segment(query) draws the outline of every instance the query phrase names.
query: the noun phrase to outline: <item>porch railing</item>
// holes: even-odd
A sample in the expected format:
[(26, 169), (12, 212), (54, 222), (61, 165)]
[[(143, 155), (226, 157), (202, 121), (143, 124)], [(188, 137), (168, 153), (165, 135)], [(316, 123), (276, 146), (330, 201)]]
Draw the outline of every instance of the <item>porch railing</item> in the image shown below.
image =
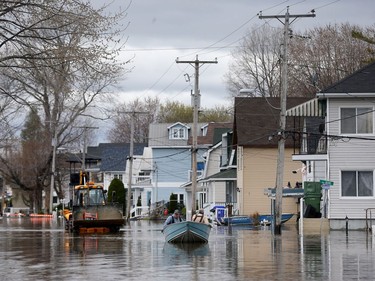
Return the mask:
[[(303, 154), (304, 155), (308, 154), (312, 155), (319, 154), (326, 154), (327, 152), (327, 148), (328, 140), (327, 136), (318, 134), (309, 134), (307, 135), (303, 135), (303, 137), (301, 138), (297, 138), (295, 142), (295, 148), (300, 148), (299, 149), (299, 154)], [(295, 150), (296, 153), (296, 149)]]

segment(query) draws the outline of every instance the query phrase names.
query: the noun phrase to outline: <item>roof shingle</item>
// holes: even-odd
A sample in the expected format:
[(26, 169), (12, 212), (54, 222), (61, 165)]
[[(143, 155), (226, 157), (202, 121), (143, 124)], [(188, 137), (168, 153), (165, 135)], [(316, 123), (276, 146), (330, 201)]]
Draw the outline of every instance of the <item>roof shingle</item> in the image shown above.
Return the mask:
[[(280, 113), (280, 98), (272, 97), (274, 98), (254, 97), (235, 97), (235, 112), (234, 135), (234, 143), (242, 146), (267, 147), (273, 147), (277, 146), (277, 137), (273, 137), (271, 141), (269, 137), (277, 133), (280, 127), (279, 123)], [(287, 109), (306, 102), (309, 98), (300, 98), (292, 97), (287, 99)], [(293, 128), (291, 120), (287, 120), (286, 129)], [(286, 146), (291, 146), (291, 140), (287, 138)]]

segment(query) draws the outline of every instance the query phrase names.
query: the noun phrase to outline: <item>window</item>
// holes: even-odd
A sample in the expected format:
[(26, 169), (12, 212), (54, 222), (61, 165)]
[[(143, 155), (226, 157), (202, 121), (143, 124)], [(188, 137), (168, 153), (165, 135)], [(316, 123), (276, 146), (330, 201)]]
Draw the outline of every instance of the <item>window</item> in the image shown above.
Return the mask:
[(374, 187), (373, 182), (373, 171), (342, 171), (341, 175), (342, 197), (366, 197), (373, 196), (373, 191)]
[(205, 166), (205, 162), (197, 162), (197, 170), (199, 171), (203, 171)]
[(123, 175), (121, 174), (114, 174), (113, 177), (113, 179), (118, 179), (122, 181), (123, 177)]
[(373, 133), (373, 108), (341, 108), (341, 133), (354, 134), (369, 134)]
[(185, 139), (185, 128), (174, 128), (172, 129), (171, 138), (174, 139)]
[(237, 203), (237, 194), (236, 185), (236, 181), (226, 181), (226, 203)]

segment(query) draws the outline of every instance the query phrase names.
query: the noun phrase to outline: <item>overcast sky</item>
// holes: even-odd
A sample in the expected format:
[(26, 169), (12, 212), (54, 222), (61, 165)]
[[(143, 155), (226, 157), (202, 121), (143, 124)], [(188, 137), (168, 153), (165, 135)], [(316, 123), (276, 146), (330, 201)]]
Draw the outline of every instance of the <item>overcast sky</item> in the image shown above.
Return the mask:
[[(224, 76), (228, 69), (228, 65), (231, 59), (231, 53), (249, 29), (255, 25), (268, 24), (275, 27), (283, 27), (282, 23), (276, 19), (259, 19), (258, 14), (261, 10), (263, 15), (285, 15), (287, 5), (291, 14), (306, 14), (315, 9), (316, 18), (302, 18), (294, 21), (291, 27), (294, 33), (299, 33), (303, 34), (304, 30), (330, 23), (344, 23), (357, 24), (361, 26), (370, 26), (375, 24), (375, 0), (307, 0), (303, 1), (263, 0), (161, 0), (112, 0), (111, 9), (115, 10), (128, 7), (124, 23), (129, 23), (128, 28), (123, 32), (127, 40), (125, 49), (121, 54), (123, 61), (133, 58), (131, 63), (132, 71), (125, 77), (121, 84), (121, 88), (116, 93), (120, 101), (128, 101), (137, 97), (158, 97), (163, 101), (167, 100), (180, 101), (190, 106), (190, 92), (194, 85), (194, 69), (191, 64), (176, 64), (176, 59), (192, 61), (198, 56), (199, 60), (211, 61), (217, 58), (218, 64), (206, 64), (201, 66), (199, 83), (201, 95), (201, 107), (209, 108), (218, 105), (230, 105), (229, 95), (224, 82)], [(90, 0), (94, 3), (102, 4), (104, 0)], [(186, 74), (191, 77), (190, 83), (186, 81)]]
[[(250, 0), (191, 0), (187, 1), (173, 0), (113, 0), (112, 9), (125, 8), (129, 5), (125, 20), (129, 25), (124, 34), (128, 39), (125, 50), (122, 54), (123, 59), (128, 59), (133, 57), (131, 65), (134, 69), (126, 77), (122, 83), (121, 92), (117, 94), (121, 100), (126, 100), (136, 97), (156, 96), (164, 100), (178, 100), (190, 105), (190, 92), (194, 84), (194, 68), (189, 64), (177, 64), (175, 61), (178, 56), (182, 60), (194, 60), (198, 54), (199, 60), (211, 61), (217, 59), (219, 63), (202, 65), (200, 69), (200, 78), (199, 82), (203, 107), (211, 107), (216, 105), (229, 103), (224, 77), (231, 59), (231, 52), (238, 44), (240, 40), (252, 26), (264, 24), (266, 20), (261, 20), (257, 15), (261, 10), (263, 15), (284, 15), (288, 5), (290, 14), (305, 14), (315, 9), (316, 18), (302, 18), (294, 22), (291, 26), (294, 32), (302, 33), (306, 29), (330, 23), (342, 23), (347, 22), (364, 26), (369, 26), (375, 24), (375, 0), (327, 0), (283, 1), (266, 0), (262, 1)], [(267, 20), (269, 25), (282, 28), (282, 23), (275, 19)], [(191, 76), (191, 82), (186, 82), (184, 74)], [(102, 2), (103, 0), (91, 0)]]

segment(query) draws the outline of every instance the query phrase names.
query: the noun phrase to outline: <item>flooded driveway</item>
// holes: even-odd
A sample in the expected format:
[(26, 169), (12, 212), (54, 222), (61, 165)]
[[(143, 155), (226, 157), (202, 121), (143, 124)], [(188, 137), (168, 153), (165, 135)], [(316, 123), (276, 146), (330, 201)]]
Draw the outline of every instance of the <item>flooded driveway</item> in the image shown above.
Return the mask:
[(7, 219), (0, 220), (0, 240), (1, 280), (164, 280), (221, 280), (374, 280), (375, 272), (375, 262), (373, 238), (364, 231), (353, 231), (346, 235), (345, 231), (336, 231), (324, 236), (316, 235), (299, 236), (295, 226), (284, 226), (281, 236), (273, 236), (268, 228), (253, 229), (241, 227), (214, 227), (211, 232), (209, 243), (201, 245), (176, 245), (165, 243), (163, 234), (161, 232), (162, 222), (140, 221), (130, 222), (117, 234), (103, 234), (75, 235), (65, 232), (61, 221), (45, 219)]

